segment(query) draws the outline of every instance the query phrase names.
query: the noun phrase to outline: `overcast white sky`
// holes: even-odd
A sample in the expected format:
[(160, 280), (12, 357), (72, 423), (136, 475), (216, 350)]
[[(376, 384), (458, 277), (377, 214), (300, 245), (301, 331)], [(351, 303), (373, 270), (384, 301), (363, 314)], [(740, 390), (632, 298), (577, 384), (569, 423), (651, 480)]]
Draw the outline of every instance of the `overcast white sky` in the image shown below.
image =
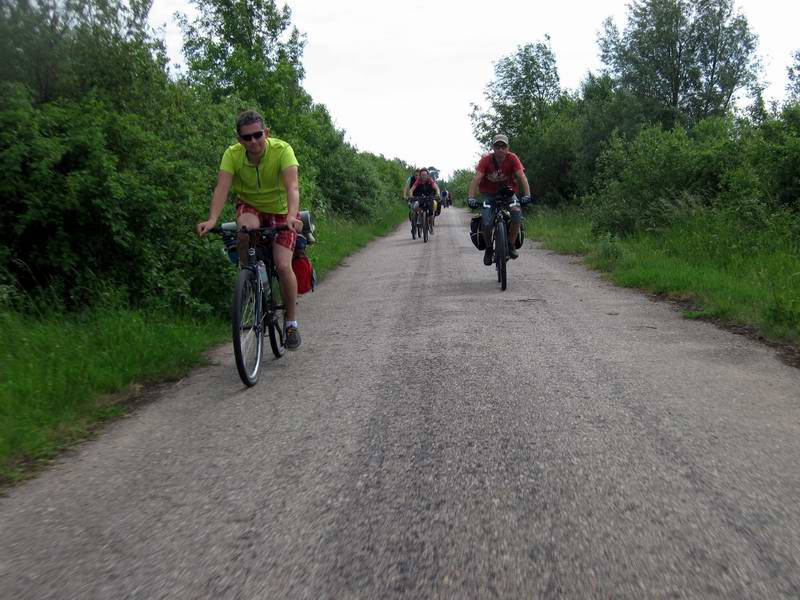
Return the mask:
[[(293, 24), (308, 37), (303, 61), (306, 72), (305, 87), (315, 101), (326, 105), (337, 126), (347, 131), (347, 140), (358, 148), (418, 165), (434, 165), (447, 177), (456, 169), (474, 167), (481, 150), (471, 133), (470, 102), (482, 103), (485, 86), (494, 77), (493, 65), (500, 57), (513, 53), (520, 44), (541, 41), (549, 33), (563, 87), (576, 89), (588, 70), (599, 72), (597, 37), (605, 17), (613, 17), (620, 29), (624, 28), (628, 0), (560, 0), (553, 2), (519, 0), (491, 3), (484, 0), (411, 0), (395, 3), (376, 0), (289, 0)], [(766, 99), (783, 100), (791, 54), (800, 48), (800, 3), (796, 0), (738, 0), (737, 5), (759, 38), (759, 53), (765, 65)], [(165, 26), (165, 38), (172, 61), (180, 62), (181, 38), (171, 16), (177, 11), (193, 14), (186, 0), (155, 0), (150, 19), (155, 26)]]

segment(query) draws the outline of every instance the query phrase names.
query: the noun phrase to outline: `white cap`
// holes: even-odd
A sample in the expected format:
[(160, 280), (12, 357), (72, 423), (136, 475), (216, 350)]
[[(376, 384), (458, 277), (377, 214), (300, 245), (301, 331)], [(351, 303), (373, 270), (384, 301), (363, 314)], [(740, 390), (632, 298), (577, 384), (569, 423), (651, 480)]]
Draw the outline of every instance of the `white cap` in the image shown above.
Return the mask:
[(508, 137), (506, 135), (502, 134), (496, 134), (492, 141), (492, 145), (494, 145), (500, 142), (504, 143), (507, 145), (509, 145)]

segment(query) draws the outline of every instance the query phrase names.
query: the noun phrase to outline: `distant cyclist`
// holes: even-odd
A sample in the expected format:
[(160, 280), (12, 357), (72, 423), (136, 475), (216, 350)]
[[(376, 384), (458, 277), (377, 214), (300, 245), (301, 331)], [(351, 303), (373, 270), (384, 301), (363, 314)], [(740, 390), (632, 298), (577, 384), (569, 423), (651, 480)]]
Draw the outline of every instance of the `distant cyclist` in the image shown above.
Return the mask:
[(413, 206), (414, 202), (410, 190), (418, 177), (419, 177), (420, 169), (416, 169), (405, 181), (403, 191), (403, 197), (408, 204), (410, 211), (409, 218), (411, 222), (412, 233), (415, 228), (415, 218), (414, 220), (415, 213)]
[[(508, 137), (499, 133), (493, 138), (492, 145), (493, 151), (482, 157), (476, 168), (476, 174), (470, 182), (468, 194), (468, 202), (470, 206), (477, 206), (478, 202), (474, 198), (477, 187), (485, 200), (491, 198), (502, 189), (508, 187), (516, 194), (521, 186), (524, 196), (520, 199), (524, 202), (530, 200), (530, 186), (524, 172), (524, 168), (518, 156), (510, 151)], [(492, 265), (493, 255), (491, 240), (493, 223), (491, 208), (483, 208), (481, 213), (482, 219), (481, 228), (486, 245), (484, 265)], [(515, 243), (521, 228), (522, 214), (520, 206), (513, 206), (511, 210), (512, 223), (509, 235), (509, 257), (518, 258)]]
[(415, 199), (412, 209), (416, 215), (417, 210), (423, 209), (427, 210), (429, 217), (433, 218), (434, 207), (432, 202), (427, 202), (425, 206), (421, 206), (420, 201), (416, 198), (425, 197), (431, 197), (436, 198), (440, 193), (438, 186), (434, 180), (430, 178), (428, 170), (423, 168), (419, 172), (419, 176), (411, 187), (410, 192), (411, 196)]
[[(218, 173), (218, 181), (211, 200), (208, 219), (196, 225), (197, 233), (204, 237), (216, 224), (232, 187), (236, 197), (236, 219), (238, 226), (253, 229), (286, 225), (289, 229), (278, 233), (272, 245), (272, 250), (282, 294), (286, 307), (286, 347), (295, 351), (301, 344), (296, 312), (297, 282), (292, 266), (292, 259), (298, 233), (302, 231), (303, 225), (299, 217), (298, 162), (292, 148), (287, 142), (271, 137), (261, 115), (254, 111), (244, 111), (237, 117), (236, 131), (239, 142), (224, 151)], [(242, 264), (246, 264), (250, 239), (250, 235), (239, 233), (239, 257)]]
[(410, 202), (411, 196), (410, 190), (413, 185), (418, 177), (420, 173), (420, 169), (416, 169), (411, 176), (407, 178), (404, 184), (403, 193), (403, 198)]

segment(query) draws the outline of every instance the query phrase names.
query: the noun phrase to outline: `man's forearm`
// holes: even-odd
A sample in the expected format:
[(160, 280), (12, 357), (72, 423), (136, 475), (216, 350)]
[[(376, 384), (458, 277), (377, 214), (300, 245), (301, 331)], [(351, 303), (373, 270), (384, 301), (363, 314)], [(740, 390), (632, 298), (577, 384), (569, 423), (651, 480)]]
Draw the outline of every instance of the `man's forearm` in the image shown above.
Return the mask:
[(292, 215), (292, 216), (296, 215), (299, 211), (300, 202), (299, 197), (299, 190), (297, 188), (287, 191), (287, 206), (288, 214)]
[(213, 194), (209, 209), (209, 220), (217, 221), (224, 207), (227, 196), (227, 190), (223, 190), (218, 187), (216, 187)]
[(519, 183), (524, 195), (530, 196), (530, 186), (526, 176), (523, 174), (517, 176), (518, 183)]
[(469, 198), (474, 198), (476, 190), (483, 176), (478, 176), (476, 175), (470, 182), (469, 186), (468, 195)]

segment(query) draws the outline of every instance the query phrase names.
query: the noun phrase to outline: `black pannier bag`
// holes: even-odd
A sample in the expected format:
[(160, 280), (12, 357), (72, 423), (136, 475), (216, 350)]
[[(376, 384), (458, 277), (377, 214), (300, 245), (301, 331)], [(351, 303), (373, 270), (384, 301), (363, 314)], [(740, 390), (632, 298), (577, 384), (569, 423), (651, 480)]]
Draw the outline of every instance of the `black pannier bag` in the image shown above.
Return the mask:
[[(472, 217), (470, 224), (470, 238), (474, 246), (479, 250), (485, 250), (485, 241), (481, 233), (481, 216), (477, 215)], [(521, 224), (519, 234), (515, 242), (515, 248), (519, 250), (522, 246), (524, 241), (524, 224)]]
[(477, 215), (472, 217), (470, 224), (470, 237), (473, 244), (478, 250), (485, 250), (485, 243), (484, 238), (481, 232), (481, 215)]

